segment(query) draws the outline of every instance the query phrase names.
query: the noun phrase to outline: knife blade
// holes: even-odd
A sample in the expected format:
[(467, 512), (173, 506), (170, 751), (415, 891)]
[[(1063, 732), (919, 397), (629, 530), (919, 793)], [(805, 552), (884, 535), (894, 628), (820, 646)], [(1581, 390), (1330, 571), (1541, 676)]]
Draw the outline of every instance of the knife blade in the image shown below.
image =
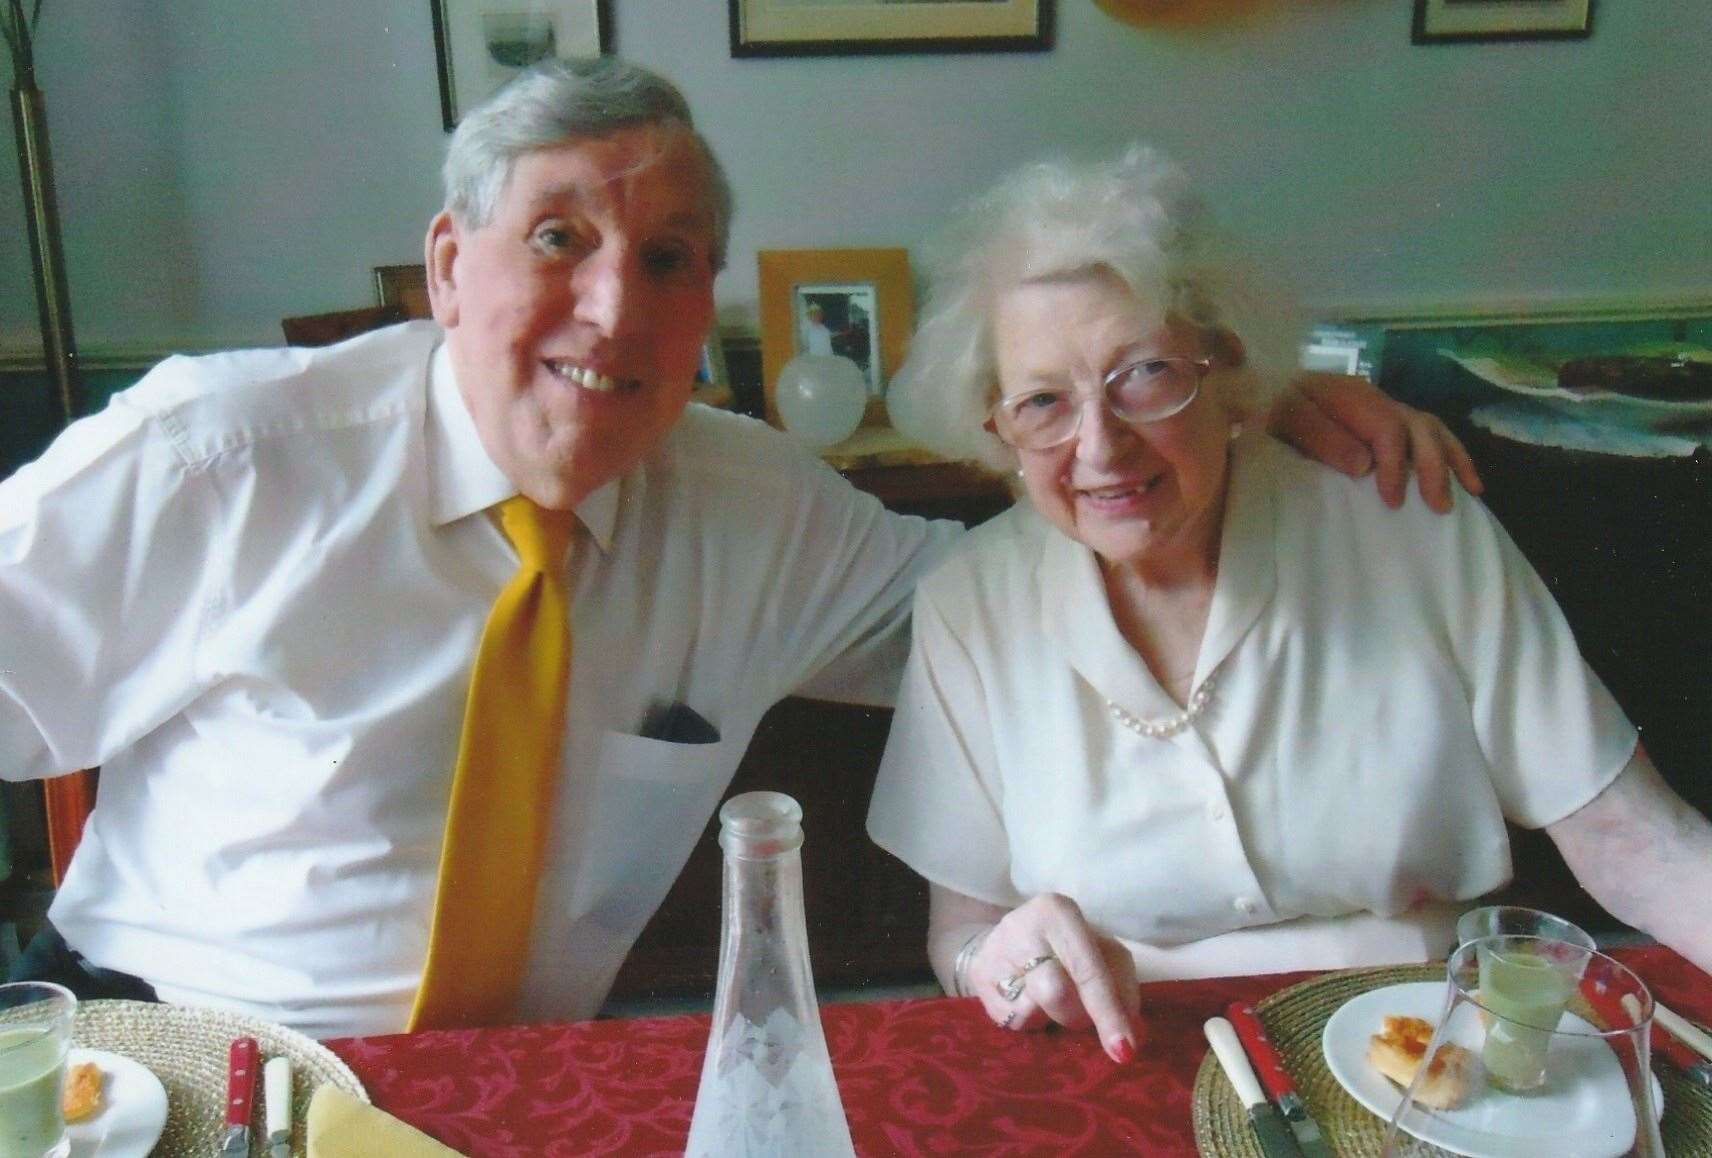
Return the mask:
[(1333, 1153), (1298, 1092), (1277, 1048), (1266, 1034), (1263, 1023), (1252, 1007), (1240, 1002), (1232, 1002), (1227, 1008), (1227, 1016), (1256, 1071), (1261, 1084), (1289, 1125), (1303, 1154), (1310, 1158), (1333, 1158)]
[(232, 1042), (229, 1053), (227, 1102), (225, 1120), (226, 1128), (217, 1154), (248, 1156), (249, 1152), (249, 1124), (253, 1103), (259, 1054), (258, 1044), (253, 1037), (239, 1037)]
[(1257, 1139), (1264, 1154), (1269, 1158), (1304, 1158), (1295, 1137), (1275, 1106), (1267, 1100), (1230, 1022), (1222, 1017), (1213, 1017), (1204, 1022), (1204, 1032), (1222, 1068), (1248, 1112)]
[(264, 1068), (264, 1112), (270, 1158), (290, 1158), (290, 1146), (292, 1103), (292, 1078), (290, 1058), (280, 1055), (269, 1059)]

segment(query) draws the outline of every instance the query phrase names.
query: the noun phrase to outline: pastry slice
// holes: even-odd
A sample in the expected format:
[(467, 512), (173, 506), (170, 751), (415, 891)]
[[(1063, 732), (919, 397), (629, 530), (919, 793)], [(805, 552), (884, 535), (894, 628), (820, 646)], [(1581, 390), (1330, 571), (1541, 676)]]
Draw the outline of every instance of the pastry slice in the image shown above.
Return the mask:
[[(1407, 1016), (1385, 1016), (1381, 1033), (1370, 1036), (1367, 1056), (1369, 1063), (1390, 1080), (1407, 1090), (1421, 1065), (1434, 1031), (1433, 1023), (1420, 1018)], [(1428, 1067), (1427, 1074), (1416, 1093), (1416, 1102), (1436, 1109), (1452, 1109), (1461, 1104), (1475, 1087), (1479, 1072), (1479, 1061), (1469, 1050), (1447, 1041), (1442, 1044)]]
[(105, 1074), (99, 1066), (91, 1061), (68, 1065), (62, 1096), (63, 1117), (66, 1122), (78, 1122), (93, 1116), (101, 1109)]

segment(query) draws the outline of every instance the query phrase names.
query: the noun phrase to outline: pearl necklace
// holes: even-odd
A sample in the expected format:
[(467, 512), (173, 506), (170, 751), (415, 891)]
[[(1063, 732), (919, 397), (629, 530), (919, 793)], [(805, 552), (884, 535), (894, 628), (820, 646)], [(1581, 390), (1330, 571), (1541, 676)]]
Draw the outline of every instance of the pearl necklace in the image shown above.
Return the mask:
[(1215, 686), (1214, 674), (1210, 674), (1193, 692), (1184, 710), (1164, 720), (1154, 721), (1140, 719), (1109, 699), (1105, 701), (1114, 719), (1123, 726), (1141, 736), (1153, 739), (1169, 738), (1187, 729), (1203, 712), (1211, 700)]

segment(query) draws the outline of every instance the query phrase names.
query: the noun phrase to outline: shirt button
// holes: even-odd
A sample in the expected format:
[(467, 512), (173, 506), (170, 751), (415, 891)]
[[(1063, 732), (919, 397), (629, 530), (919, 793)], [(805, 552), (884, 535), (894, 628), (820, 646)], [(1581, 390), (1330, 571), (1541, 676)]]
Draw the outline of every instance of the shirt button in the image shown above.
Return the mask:
[(1221, 822), (1225, 820), (1227, 816), (1227, 811), (1223, 803), (1219, 802), (1214, 802), (1208, 806), (1208, 817), (1214, 822)]
[(1246, 915), (1251, 915), (1256, 912), (1258, 906), (1254, 899), (1246, 896), (1238, 896), (1232, 901), (1233, 909)]

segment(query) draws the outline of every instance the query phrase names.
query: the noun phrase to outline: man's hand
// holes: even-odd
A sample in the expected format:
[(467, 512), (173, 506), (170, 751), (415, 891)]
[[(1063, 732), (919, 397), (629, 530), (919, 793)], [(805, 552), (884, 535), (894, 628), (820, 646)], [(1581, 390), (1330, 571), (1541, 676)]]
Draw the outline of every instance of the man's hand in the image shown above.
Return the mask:
[(1094, 1027), (1107, 1054), (1120, 1063), (1131, 1062), (1136, 1052), (1139, 991), (1132, 958), (1120, 941), (1094, 932), (1073, 900), (1057, 894), (1042, 894), (1007, 914), (988, 934), (968, 968), (969, 989), (979, 997), (988, 1015), (999, 1025), (1015, 1030), (1041, 1029), (1054, 1022), (1071, 1029)]
[(1444, 514), (1452, 505), (1449, 477), (1453, 471), (1466, 490), (1478, 495), (1484, 487), (1466, 449), (1438, 418), (1394, 400), (1362, 378), (1326, 373), (1303, 373), (1294, 379), (1269, 416), (1269, 430), (1302, 453), (1355, 478), (1374, 471), (1382, 500), (1395, 509), (1403, 502), (1411, 465), (1422, 497), (1433, 510)]

